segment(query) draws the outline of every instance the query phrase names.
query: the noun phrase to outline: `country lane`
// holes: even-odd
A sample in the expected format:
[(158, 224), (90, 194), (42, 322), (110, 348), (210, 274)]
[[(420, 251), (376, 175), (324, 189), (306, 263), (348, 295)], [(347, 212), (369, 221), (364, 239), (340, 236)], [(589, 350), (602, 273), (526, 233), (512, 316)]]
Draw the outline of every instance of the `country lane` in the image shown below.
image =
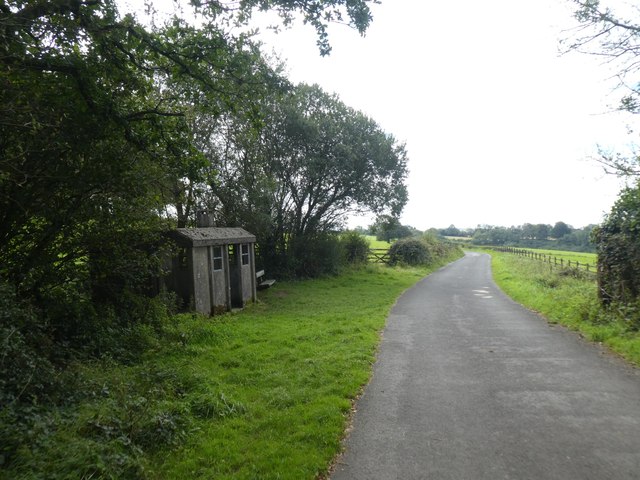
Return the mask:
[(521, 307), (501, 292), (491, 279), (490, 256), (471, 252), (464, 257), (424, 279), (401, 297), (390, 314), (371, 381), (357, 405), (353, 427), (331, 478), (335, 480), (414, 479), (496, 480), (500, 479), (571, 480), (640, 479), (640, 371), (562, 328), (548, 325), (542, 317)]

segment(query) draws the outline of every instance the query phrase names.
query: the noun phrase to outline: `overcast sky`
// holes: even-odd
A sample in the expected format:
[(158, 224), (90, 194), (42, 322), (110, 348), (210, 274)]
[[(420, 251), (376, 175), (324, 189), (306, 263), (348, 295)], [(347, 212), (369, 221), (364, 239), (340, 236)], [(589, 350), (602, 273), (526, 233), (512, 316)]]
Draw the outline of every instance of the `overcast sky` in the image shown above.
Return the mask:
[[(486, 224), (505, 226), (563, 221), (577, 227), (600, 222), (615, 200), (622, 183), (604, 173), (594, 160), (598, 144), (610, 148), (623, 148), (632, 139), (627, 133), (628, 116), (614, 111), (623, 92), (611, 90), (617, 83), (611, 79), (611, 71), (591, 56), (577, 54), (559, 55), (559, 39), (568, 35), (564, 30), (572, 26), (571, 5), (561, 0), (438, 0), (384, 0), (373, 8), (374, 21), (364, 38), (342, 25), (331, 29), (329, 38), (334, 49), (329, 57), (319, 57), (313, 28), (301, 25), (282, 33), (261, 35), (262, 40), (286, 60), (291, 81), (320, 84), (326, 91), (337, 93), (345, 103), (366, 113), (397, 138), (406, 143), (409, 154), (409, 200), (401, 221), (420, 229), (454, 224), (460, 228)], [(351, 226), (370, 224), (369, 218), (351, 220)]]
[[(373, 7), (373, 22), (364, 38), (344, 25), (333, 25), (328, 34), (334, 51), (327, 57), (319, 56), (314, 28), (300, 23), (276, 35), (264, 29), (259, 38), (265, 43), (264, 52), (275, 52), (287, 63), (289, 78), (295, 82), (317, 83), (328, 92), (338, 94), (345, 103), (369, 115), (387, 131), (406, 144), (409, 155), (409, 201), (400, 220), (421, 230), (453, 224), (462, 229), (484, 224), (505, 226), (563, 221), (577, 228), (601, 221), (612, 206), (623, 183), (605, 174), (596, 161), (598, 145), (610, 150), (626, 151), (634, 138), (627, 133), (632, 118), (615, 110), (624, 91), (616, 89), (615, 71), (592, 56), (575, 53), (560, 55), (559, 39), (569, 37), (568, 29), (575, 27), (572, 2), (565, 0), (383, 0)], [(170, 14), (174, 9), (170, 0), (154, 0), (154, 6)], [(372, 217), (350, 219), (349, 226), (370, 225)], [(139, 0), (119, 0), (123, 4), (138, 10)], [(606, 0), (605, 4), (636, 4), (629, 0)], [(257, 18), (257, 23), (269, 22), (265, 17)]]

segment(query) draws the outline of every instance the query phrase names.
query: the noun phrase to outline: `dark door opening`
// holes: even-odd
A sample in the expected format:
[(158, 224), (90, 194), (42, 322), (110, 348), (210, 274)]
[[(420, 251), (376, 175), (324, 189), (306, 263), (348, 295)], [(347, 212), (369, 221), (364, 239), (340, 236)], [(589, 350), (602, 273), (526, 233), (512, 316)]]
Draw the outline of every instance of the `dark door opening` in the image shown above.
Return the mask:
[(241, 267), (239, 245), (230, 245), (228, 250), (229, 256), (230, 282), (231, 298), (231, 308), (243, 308), (244, 306), (242, 286)]

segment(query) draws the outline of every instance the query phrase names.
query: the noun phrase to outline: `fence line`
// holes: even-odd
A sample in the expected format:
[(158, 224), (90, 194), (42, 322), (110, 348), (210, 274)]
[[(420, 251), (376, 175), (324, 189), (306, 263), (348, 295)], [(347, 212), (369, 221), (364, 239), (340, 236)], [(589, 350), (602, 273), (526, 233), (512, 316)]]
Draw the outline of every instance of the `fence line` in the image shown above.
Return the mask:
[(555, 266), (579, 269), (591, 274), (597, 274), (597, 267), (586, 263), (579, 263), (576, 259), (576, 261), (567, 260), (550, 255), (523, 249), (519, 249), (512, 247), (491, 247), (498, 252), (510, 253), (548, 263), (552, 266)]

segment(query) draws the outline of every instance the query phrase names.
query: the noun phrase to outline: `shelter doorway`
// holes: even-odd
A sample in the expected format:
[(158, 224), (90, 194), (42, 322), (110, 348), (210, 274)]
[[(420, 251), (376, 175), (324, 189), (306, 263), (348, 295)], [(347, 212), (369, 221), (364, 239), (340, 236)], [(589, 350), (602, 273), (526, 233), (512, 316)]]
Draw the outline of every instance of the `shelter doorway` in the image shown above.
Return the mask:
[(230, 288), (231, 308), (243, 308), (244, 304), (240, 256), (241, 258), (240, 249), (241, 245), (237, 244), (228, 245), (229, 270), (230, 272)]

